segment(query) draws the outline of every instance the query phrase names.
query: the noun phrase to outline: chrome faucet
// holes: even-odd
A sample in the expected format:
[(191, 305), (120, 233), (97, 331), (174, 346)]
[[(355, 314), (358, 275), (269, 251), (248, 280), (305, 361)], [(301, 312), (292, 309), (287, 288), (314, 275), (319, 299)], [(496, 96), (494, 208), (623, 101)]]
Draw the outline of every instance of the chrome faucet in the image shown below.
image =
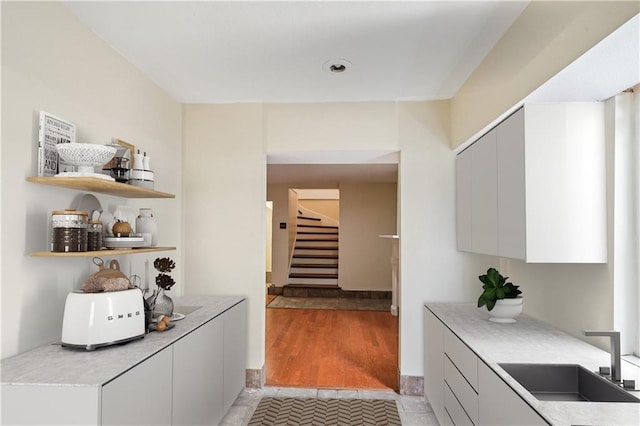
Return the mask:
[(586, 330), (584, 332), (585, 336), (601, 336), (610, 337), (610, 343), (611, 365), (610, 376), (611, 380), (617, 383), (621, 383), (621, 361), (620, 338), (620, 332), (616, 331), (600, 331)]

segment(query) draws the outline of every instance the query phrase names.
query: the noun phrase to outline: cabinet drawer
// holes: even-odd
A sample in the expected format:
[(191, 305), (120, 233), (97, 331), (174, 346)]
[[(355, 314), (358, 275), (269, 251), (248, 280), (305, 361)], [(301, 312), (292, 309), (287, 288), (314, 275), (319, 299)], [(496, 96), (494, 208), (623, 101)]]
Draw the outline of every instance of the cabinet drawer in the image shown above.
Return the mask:
[(454, 394), (473, 423), (478, 425), (478, 414), (479, 410), (478, 403), (478, 395), (447, 357), (445, 357), (445, 368), (444, 375), (446, 384)]
[(449, 415), (455, 426), (459, 426), (463, 425), (468, 426), (475, 426), (471, 420), (467, 415), (457, 399), (447, 384), (445, 383), (444, 387), (445, 393), (444, 391), (445, 410)]
[(477, 393), (478, 389), (478, 359), (476, 355), (456, 336), (447, 328), (445, 328), (444, 339), (444, 351), (451, 361)]

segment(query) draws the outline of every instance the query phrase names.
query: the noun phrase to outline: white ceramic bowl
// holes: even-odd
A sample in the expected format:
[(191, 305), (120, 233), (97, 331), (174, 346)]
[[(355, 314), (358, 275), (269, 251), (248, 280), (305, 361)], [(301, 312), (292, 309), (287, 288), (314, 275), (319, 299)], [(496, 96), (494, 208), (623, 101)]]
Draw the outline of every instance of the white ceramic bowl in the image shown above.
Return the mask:
[(83, 143), (67, 143), (63, 144), (57, 144), (56, 148), (61, 158), (68, 163), (78, 167), (78, 172), (85, 173), (92, 173), (95, 167), (101, 166), (110, 161), (116, 153), (117, 149), (111, 146)]

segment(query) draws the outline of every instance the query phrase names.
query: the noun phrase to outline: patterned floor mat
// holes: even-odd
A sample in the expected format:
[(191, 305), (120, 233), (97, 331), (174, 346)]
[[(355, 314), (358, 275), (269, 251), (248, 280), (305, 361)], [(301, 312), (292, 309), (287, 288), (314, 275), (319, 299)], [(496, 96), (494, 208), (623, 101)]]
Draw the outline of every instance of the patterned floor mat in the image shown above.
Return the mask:
[(249, 426), (311, 425), (316, 426), (341, 425), (353, 425), (400, 426), (401, 424), (395, 400), (388, 400), (336, 399), (286, 398), (264, 397), (260, 402), (250, 421)]
[(294, 297), (278, 296), (267, 304), (268, 308), (312, 309), (349, 310), (390, 311), (391, 299), (366, 299), (348, 298)]

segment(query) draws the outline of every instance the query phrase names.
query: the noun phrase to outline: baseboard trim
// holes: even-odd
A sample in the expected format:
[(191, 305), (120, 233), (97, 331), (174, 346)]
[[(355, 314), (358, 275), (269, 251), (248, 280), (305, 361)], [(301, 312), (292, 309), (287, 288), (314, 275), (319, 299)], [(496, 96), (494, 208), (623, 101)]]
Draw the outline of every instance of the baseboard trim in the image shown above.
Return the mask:
[(260, 389), (264, 387), (265, 381), (265, 370), (264, 366), (260, 369), (246, 369), (246, 374), (245, 387), (249, 389)]
[(411, 376), (399, 375), (399, 392), (401, 395), (424, 396), (424, 376)]

